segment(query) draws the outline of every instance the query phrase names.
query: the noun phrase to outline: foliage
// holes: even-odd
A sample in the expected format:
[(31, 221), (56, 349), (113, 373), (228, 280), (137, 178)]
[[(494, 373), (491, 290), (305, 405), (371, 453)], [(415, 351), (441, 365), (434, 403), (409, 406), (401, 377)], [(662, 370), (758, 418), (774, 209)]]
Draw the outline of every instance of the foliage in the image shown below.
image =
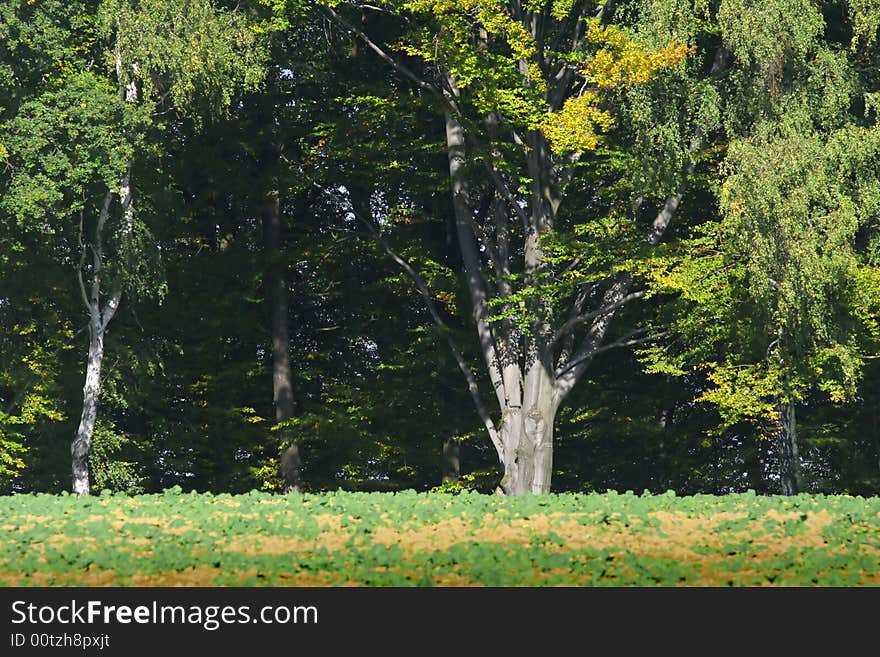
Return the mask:
[[(69, 449), (81, 402), (85, 315), (74, 275), (85, 244), (84, 275), (101, 273), (104, 292), (121, 280), (126, 294), (109, 332), (92, 466), (96, 490), (278, 491), (278, 455), (291, 439), (301, 445), (307, 490), (494, 490), (499, 468), (448, 342), (455, 343), (490, 406), (495, 396), (480, 351), (452, 204), (444, 116), (453, 113), (467, 135), (463, 165), (488, 295), (487, 326), (506, 346), (552, 337), (583, 293), (584, 313), (599, 308), (608, 286), (626, 277), (643, 297), (616, 311), (602, 349), (556, 419), (554, 491), (637, 490), (722, 493), (773, 490), (775, 458), (763, 438), (775, 427), (781, 400), (796, 402), (806, 491), (874, 495), (880, 490), (880, 401), (876, 357), (880, 348), (880, 9), (870, 0), (623, 0), (602, 5), (565, 0), (519, 3), (546, 26), (538, 38), (509, 2), (394, 0), (379, 7), (360, 3), (284, 1), (1, 0), (0, 5), (0, 492), (58, 491), (68, 487)], [(279, 190), (285, 234), (279, 257), (287, 277), (295, 410), (286, 426), (273, 426), (270, 327), (264, 292), (269, 263), (263, 252), (262, 215), (268, 191)], [(115, 192), (130, 165), (135, 197), (133, 225), (125, 225), (118, 202), (110, 206), (101, 272), (94, 272), (89, 246), (108, 190)], [(511, 583), (484, 565), (497, 558), (562, 560), (543, 549), (489, 547), (474, 562), (472, 581)], [(538, 216), (547, 205), (559, 208), (539, 229), (540, 265), (523, 261), (531, 231), (516, 209)], [(411, 278), (389, 259), (371, 229), (422, 278), (443, 325), (435, 323)], [(440, 486), (442, 444), (452, 439), (461, 447), (461, 478)], [(661, 209), (678, 197), (680, 204), (657, 245), (646, 242)], [(471, 554), (457, 546), (454, 564), (435, 554), (419, 562), (459, 572)], [(383, 575), (350, 561), (366, 582), (398, 581), (398, 574)], [(506, 239), (512, 268), (500, 268), (497, 246)], [(394, 60), (394, 67), (365, 44), (357, 29)], [(585, 319), (572, 333), (587, 339), (593, 326)], [(464, 494), (485, 514), (501, 509)], [(654, 569), (657, 564), (634, 557), (631, 567)], [(631, 577), (614, 559), (613, 579)], [(137, 103), (124, 101), (129, 83), (137, 90)], [(638, 352), (608, 346), (636, 342)], [(321, 507), (336, 498), (307, 497)]]
[[(247, 16), (241, 12), (230, 12), (219, 8), (210, 0), (182, 3), (178, 0), (159, 0), (147, 4), (128, 0), (107, 0), (101, 4), (97, 21), (102, 36), (112, 42), (114, 50), (108, 63), (119, 67), (116, 73), (120, 87), (124, 88), (131, 82), (137, 82), (142, 102), (172, 107), (181, 115), (193, 114), (199, 116), (195, 108), (205, 110), (208, 114), (225, 112), (231, 103), (236, 87), (255, 88), (263, 82), (265, 45), (248, 23)], [(121, 64), (112, 59), (119, 53)]]
[(718, 405), (724, 430), (745, 419), (774, 426), (780, 401), (804, 402), (815, 389), (835, 404), (856, 399), (865, 354), (876, 350), (875, 321), (877, 288), (873, 286), (875, 271), (865, 244), (877, 229), (877, 126), (852, 105), (866, 82), (857, 83), (855, 69), (838, 44), (821, 41), (823, 15), (809, 2), (802, 12), (790, 13), (777, 3), (764, 3), (759, 7), (732, 2), (720, 5), (718, 19), (724, 43), (743, 66), (734, 88), (753, 87), (757, 100), (728, 113), (740, 119), (728, 124), (729, 141), (716, 183), (719, 218), (694, 230), (678, 249), (670, 249), (669, 266), (655, 277), (656, 290), (677, 294), (686, 302), (673, 322), (681, 337), (672, 350), (648, 349), (643, 354), (651, 369), (673, 373), (689, 369), (705, 372), (710, 387), (697, 398)]

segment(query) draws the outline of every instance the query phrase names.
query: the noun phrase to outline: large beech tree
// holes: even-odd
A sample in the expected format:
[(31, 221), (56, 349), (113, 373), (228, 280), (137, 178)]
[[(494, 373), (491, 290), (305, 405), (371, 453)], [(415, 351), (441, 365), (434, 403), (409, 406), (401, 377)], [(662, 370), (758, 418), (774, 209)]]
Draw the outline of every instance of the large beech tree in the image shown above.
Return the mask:
[[(671, 40), (656, 48), (639, 38), (638, 32), (611, 22), (610, 3), (573, 2), (413, 2), (389, 3), (384, 9), (408, 21), (402, 40), (387, 44), (370, 32), (372, 7), (334, 4), (323, 7), (328, 15), (419, 89), (445, 125), (448, 170), (458, 246), (483, 365), (497, 410), (491, 411), (480, 392), (478, 378), (459, 355), (458, 359), (474, 402), (504, 471), (499, 489), (506, 494), (547, 493), (551, 487), (554, 422), (558, 409), (600, 351), (651, 339), (647, 329), (612, 331), (614, 313), (645, 295), (634, 267), (629, 267), (646, 245), (658, 245), (682, 198), (677, 192), (662, 200), (653, 219), (632, 231), (592, 197), (608, 180), (595, 171), (610, 160), (601, 133), (613, 127), (615, 99), (623, 90), (684, 66), (690, 45)], [(417, 286), (430, 306), (434, 302), (422, 281)], [(568, 197), (586, 206), (565, 208)], [(416, 280), (420, 274), (406, 263), (400, 262)], [(443, 321), (433, 308), (435, 321)]]

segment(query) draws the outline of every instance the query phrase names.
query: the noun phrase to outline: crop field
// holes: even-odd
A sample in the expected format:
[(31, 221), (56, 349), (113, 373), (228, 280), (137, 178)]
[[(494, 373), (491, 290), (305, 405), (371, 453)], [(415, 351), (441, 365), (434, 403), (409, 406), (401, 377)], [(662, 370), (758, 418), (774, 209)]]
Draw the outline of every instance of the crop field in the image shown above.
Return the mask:
[(880, 586), (880, 498), (802, 495), (788, 498), (740, 495), (677, 497), (673, 495), (566, 494), (516, 498), (475, 494), (333, 493), (284, 496), (255, 493), (240, 495), (183, 494), (175, 488), (156, 495), (78, 498), (74, 496), (17, 495), (0, 498), (0, 586), (708, 586)]

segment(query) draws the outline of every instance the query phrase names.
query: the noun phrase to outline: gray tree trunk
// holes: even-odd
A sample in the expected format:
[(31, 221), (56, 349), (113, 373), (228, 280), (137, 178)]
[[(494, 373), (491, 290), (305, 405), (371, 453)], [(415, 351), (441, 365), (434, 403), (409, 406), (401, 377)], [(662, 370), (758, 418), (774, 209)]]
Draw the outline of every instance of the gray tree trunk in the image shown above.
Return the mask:
[(779, 406), (779, 414), (777, 439), (777, 451), (779, 464), (780, 486), (782, 495), (794, 495), (801, 491), (800, 469), (796, 423), (795, 405), (791, 402), (781, 402)]
[[(271, 334), (273, 361), (273, 396), (276, 424), (291, 421), (294, 413), (294, 400), (289, 350), (290, 344), (288, 326), (288, 293), (284, 266), (280, 259), (282, 230), (279, 193), (274, 189), (269, 196), (264, 220), (265, 252), (269, 267), (267, 274), (267, 293), (271, 314)], [(282, 428), (280, 435), (283, 444), (287, 444), (280, 457), (280, 472), (285, 493), (302, 491), (301, 457), (298, 444), (294, 441), (289, 428)]]
[(553, 426), (558, 405), (558, 400), (552, 375), (539, 363), (535, 363), (526, 374), (522, 407), (509, 405), (503, 409), (500, 430), (503, 453), (503, 463), (504, 473), (500, 486), (502, 492), (509, 495), (538, 494), (550, 492), (552, 473)]
[[(504, 472), (497, 492), (512, 495), (549, 493), (552, 487), (554, 422), (557, 410), (599, 351), (629, 344), (626, 339), (604, 343), (616, 309), (630, 301), (644, 296), (644, 292), (629, 292), (634, 278), (626, 273), (611, 279), (595, 311), (582, 312), (588, 294), (579, 294), (569, 319), (556, 331), (552, 331), (553, 311), (541, 298), (530, 301), (533, 318), (529, 332), (520, 332), (513, 322), (490, 322), (489, 301), (491, 297), (484, 258), (492, 261), (497, 279), (497, 295), (506, 297), (505, 272), (509, 272), (509, 232), (496, 227), (494, 237), (476, 219), (468, 183), (465, 130), (456, 115), (458, 93), (454, 80), (447, 78), (446, 98), (450, 108), (445, 117), (451, 191), (460, 253), (482, 358), (500, 410), (500, 422), (497, 428), (484, 409), (472, 377), (468, 377), (471, 393), (497, 452)], [(528, 162), (531, 190), (527, 211), (523, 204), (508, 203), (527, 229), (522, 254), (526, 286), (538, 281), (547, 264), (540, 237), (552, 229), (560, 203), (552, 178), (553, 165), (545, 138), (536, 132), (530, 136)], [(681, 201), (681, 193), (667, 199), (646, 239), (652, 246), (659, 242)], [(498, 173), (493, 172), (499, 194), (508, 199), (513, 197)], [(579, 344), (574, 341), (574, 330), (582, 325), (588, 327)], [(503, 222), (495, 211), (496, 226)]]

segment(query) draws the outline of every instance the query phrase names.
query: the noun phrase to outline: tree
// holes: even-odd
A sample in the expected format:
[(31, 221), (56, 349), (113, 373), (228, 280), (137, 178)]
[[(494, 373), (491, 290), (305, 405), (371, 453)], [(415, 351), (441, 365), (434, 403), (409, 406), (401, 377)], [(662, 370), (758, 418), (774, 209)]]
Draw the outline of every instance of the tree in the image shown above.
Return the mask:
[(7, 152), (12, 171), (3, 204), (21, 222), (46, 223), (67, 242), (58, 252), (75, 263), (80, 296), (88, 317), (89, 342), (81, 419), (72, 444), (73, 491), (81, 495), (89, 493), (88, 458), (97, 417), (106, 331), (126, 293), (133, 296), (162, 294), (162, 283), (155, 278), (157, 254), (145, 222), (137, 215), (132, 175), (138, 152), (145, 147), (149, 129), (169, 110), (185, 113), (204, 101), (210, 111), (220, 111), (230, 100), (232, 86), (240, 81), (254, 83), (255, 36), (240, 17), (216, 9), (211, 2), (179, 2), (172, 0), (148, 4), (108, 1), (98, 5), (38, 8), (22, 6), (14, 16), (23, 23), (36, 12), (38, 26), (62, 32), (69, 46), (64, 59), (52, 61), (53, 66), (5, 126)]
[(687, 301), (673, 323), (683, 339), (673, 348), (647, 352), (656, 371), (674, 372), (671, 362), (704, 371), (709, 383), (699, 398), (717, 405), (722, 417), (721, 431), (743, 421), (755, 422), (776, 439), (779, 489), (784, 495), (801, 491), (796, 407), (819, 391), (836, 404), (855, 397), (864, 357), (876, 350), (879, 276), (868, 246), (875, 239), (878, 211), (878, 127), (870, 99), (877, 85), (872, 73), (861, 73), (865, 42), (858, 29), (863, 16), (855, 5), (843, 5), (803, 2), (794, 13), (788, 3), (768, 2), (760, 6), (731, 1), (720, 4), (717, 16), (721, 40), (734, 62), (723, 113), (729, 140), (717, 187), (719, 218), (702, 225), (672, 258), (675, 262), (656, 288), (681, 293)]
[[(478, 390), (477, 381), (467, 364), (460, 363), (479, 414), (505, 471), (499, 488), (509, 495), (550, 491), (554, 421), (557, 410), (599, 351), (645, 339), (644, 331), (611, 339), (611, 320), (618, 308), (644, 296), (624, 264), (638, 242), (618, 235), (600, 246), (609, 224), (603, 209), (567, 214), (561, 205), (572, 180), (609, 159), (606, 151), (597, 151), (600, 131), (612, 127), (611, 101), (615, 90), (646, 81), (663, 70), (680, 66), (688, 51), (687, 44), (670, 43), (650, 51), (640, 45), (636, 34), (610, 23), (606, 6), (592, 7), (587, 3), (542, 3), (538, 6), (515, 3), (438, 3), (403, 2), (390, 4), (385, 10), (412, 21), (399, 47), (406, 57), (393, 57), (391, 48), (370, 37), (371, 7), (326, 5), (325, 11), (415, 86), (443, 121), (458, 245), (483, 362), (499, 410), (494, 419)], [(653, 244), (659, 242), (681, 197), (669, 201), (644, 236)], [(359, 27), (345, 17), (352, 10), (362, 14)], [(581, 236), (594, 236), (579, 241), (571, 230), (578, 223)], [(586, 178), (601, 186), (594, 169)], [(422, 75), (419, 65), (437, 76)]]
[(876, 3), (850, 0), (617, 0), (600, 5), (589, 1), (322, 3), (89, 0), (0, 0), (0, 492), (59, 491), (68, 488), (69, 436), (77, 431), (79, 490), (154, 491), (177, 485), (187, 490), (499, 490), (509, 494), (604, 489), (723, 493), (735, 491), (874, 494), (880, 481), (880, 420), (877, 359), (880, 346), (880, 131), (880, 32)]

